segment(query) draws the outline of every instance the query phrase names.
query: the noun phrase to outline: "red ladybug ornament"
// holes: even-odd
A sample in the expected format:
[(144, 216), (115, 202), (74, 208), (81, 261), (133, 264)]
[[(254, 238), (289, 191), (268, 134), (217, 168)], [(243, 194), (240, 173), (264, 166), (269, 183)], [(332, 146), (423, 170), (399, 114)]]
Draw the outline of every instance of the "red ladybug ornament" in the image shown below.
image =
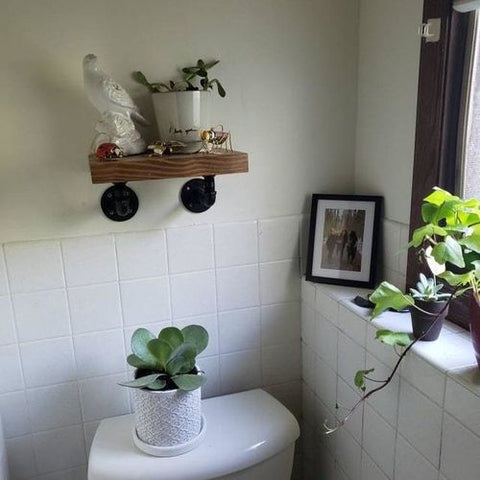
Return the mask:
[(119, 158), (124, 156), (122, 149), (115, 144), (111, 143), (103, 143), (97, 148), (96, 153), (96, 157), (100, 159), (112, 159)]

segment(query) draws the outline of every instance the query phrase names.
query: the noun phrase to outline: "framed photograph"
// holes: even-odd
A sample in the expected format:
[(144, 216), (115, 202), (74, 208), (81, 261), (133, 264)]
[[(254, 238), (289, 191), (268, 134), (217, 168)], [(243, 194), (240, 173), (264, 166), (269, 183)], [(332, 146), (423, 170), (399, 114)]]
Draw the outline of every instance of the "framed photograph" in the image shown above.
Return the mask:
[(376, 196), (336, 195), (314, 194), (312, 198), (312, 203), (307, 261), (306, 279), (313, 282), (372, 288), (375, 282), (376, 264), (378, 254), (380, 213), (384, 198)]

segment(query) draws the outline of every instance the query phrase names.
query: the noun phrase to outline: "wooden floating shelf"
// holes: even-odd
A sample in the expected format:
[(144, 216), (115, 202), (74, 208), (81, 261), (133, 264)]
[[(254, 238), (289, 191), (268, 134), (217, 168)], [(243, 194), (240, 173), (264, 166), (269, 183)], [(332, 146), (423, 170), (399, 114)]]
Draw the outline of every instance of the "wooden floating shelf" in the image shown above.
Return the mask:
[(185, 177), (212, 176), (217, 175), (248, 172), (248, 153), (234, 151), (222, 153), (207, 153), (166, 155), (162, 156), (138, 155), (126, 157), (115, 160), (100, 160), (93, 154), (89, 156), (92, 184), (115, 183)]

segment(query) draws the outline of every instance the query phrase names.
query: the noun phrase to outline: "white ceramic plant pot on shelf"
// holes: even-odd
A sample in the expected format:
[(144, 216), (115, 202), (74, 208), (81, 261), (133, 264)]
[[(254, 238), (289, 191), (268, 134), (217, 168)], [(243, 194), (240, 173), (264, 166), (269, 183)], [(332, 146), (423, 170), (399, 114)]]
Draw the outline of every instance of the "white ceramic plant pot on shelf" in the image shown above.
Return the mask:
[(202, 142), (200, 136), (201, 130), (210, 128), (210, 103), (211, 93), (207, 91), (182, 91), (178, 92), (171, 92), (153, 93), (152, 96), (155, 114), (161, 142), (177, 141), (187, 144), (180, 153), (197, 153), (202, 147)]
[(202, 428), (201, 401), (201, 388), (191, 391), (178, 390), (156, 391), (144, 389), (135, 389), (133, 393), (134, 403), (136, 433), (139, 439), (147, 444), (159, 447), (170, 447), (182, 444), (186, 444), (198, 436)]

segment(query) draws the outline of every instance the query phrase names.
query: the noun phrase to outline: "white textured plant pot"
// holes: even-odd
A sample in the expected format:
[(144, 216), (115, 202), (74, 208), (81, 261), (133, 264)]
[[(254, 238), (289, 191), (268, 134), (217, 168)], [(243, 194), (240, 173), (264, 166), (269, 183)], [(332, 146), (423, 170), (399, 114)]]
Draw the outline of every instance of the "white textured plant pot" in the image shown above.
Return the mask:
[(180, 390), (156, 391), (141, 389), (135, 389), (133, 393), (136, 431), (139, 438), (145, 443), (156, 446), (172, 446), (188, 442), (199, 434), (202, 426), (201, 409), (201, 388), (189, 392)]
[(187, 144), (182, 150), (182, 153), (197, 153), (202, 147), (202, 142), (200, 136), (201, 130), (210, 128), (210, 109), (211, 93), (207, 91), (183, 91), (179, 92), (171, 92), (153, 93), (152, 97), (155, 114), (161, 142), (173, 141), (177, 141)]

